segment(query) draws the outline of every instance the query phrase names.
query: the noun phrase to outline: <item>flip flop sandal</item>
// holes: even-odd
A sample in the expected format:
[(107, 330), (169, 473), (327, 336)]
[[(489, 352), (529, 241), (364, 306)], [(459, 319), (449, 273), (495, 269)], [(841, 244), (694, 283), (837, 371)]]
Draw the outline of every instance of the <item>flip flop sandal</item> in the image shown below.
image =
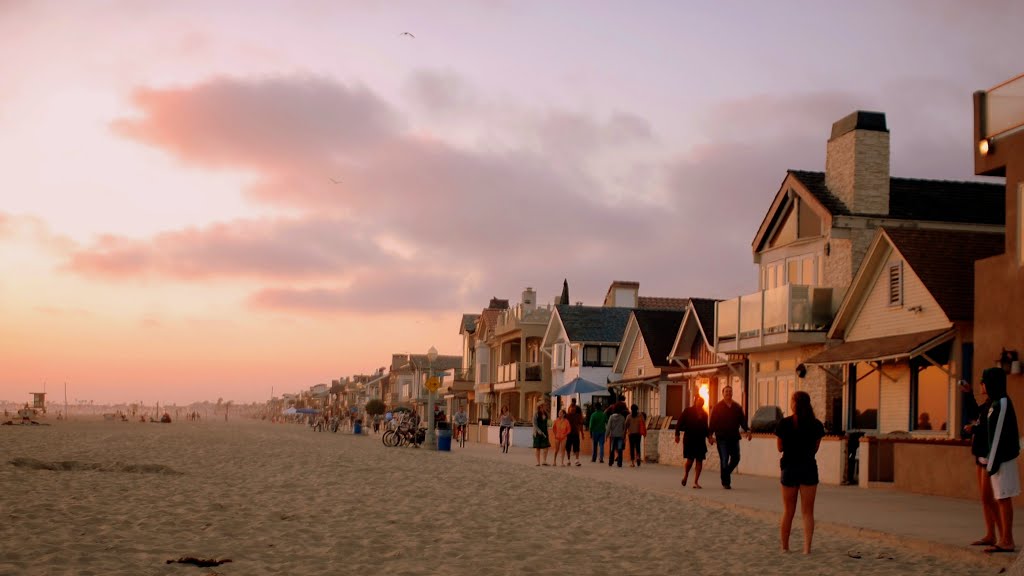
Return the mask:
[(988, 554), (997, 553), (1011, 553), (1015, 552), (1015, 549), (1008, 548), (1004, 548), (999, 546), (992, 546), (987, 548), (982, 551)]

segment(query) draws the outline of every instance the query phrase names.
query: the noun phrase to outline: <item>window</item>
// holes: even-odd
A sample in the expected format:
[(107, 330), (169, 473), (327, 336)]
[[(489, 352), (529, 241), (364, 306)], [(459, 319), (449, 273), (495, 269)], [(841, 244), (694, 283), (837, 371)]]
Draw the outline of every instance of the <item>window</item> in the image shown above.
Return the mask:
[(609, 367), (613, 365), (617, 352), (617, 348), (613, 346), (586, 345), (583, 351), (583, 366), (598, 366)]
[(553, 364), (553, 368), (556, 370), (564, 370), (564, 344), (555, 344), (553, 348), (553, 356), (552, 360)]
[(609, 367), (613, 365), (618, 352), (618, 346), (601, 346), (601, 365)]
[(889, 283), (888, 302), (889, 306), (902, 306), (903, 298), (902, 289), (903, 285), (902, 262), (897, 262), (889, 264)]
[(579, 346), (575, 345), (570, 345), (570, 366), (575, 367), (579, 367)]
[(865, 363), (859, 363), (850, 367), (849, 373), (851, 404), (854, 409), (849, 428), (872, 430), (878, 429), (878, 415), (880, 395), (880, 381), (881, 375), (872, 365)]
[(950, 389), (949, 378), (943, 370), (936, 366), (929, 363), (921, 369), (912, 371), (911, 389), (915, 407), (914, 422), (911, 428), (916, 431), (927, 431), (932, 430), (939, 431), (946, 430), (949, 424), (949, 393)]
[(642, 367), (638, 367), (637, 370), (637, 375), (638, 377), (642, 377), (644, 374), (644, 368)]

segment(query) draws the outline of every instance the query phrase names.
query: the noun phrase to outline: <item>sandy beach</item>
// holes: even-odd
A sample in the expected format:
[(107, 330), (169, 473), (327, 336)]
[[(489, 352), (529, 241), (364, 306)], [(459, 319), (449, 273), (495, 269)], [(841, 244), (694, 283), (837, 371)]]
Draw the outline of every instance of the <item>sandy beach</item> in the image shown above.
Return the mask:
[[(779, 553), (777, 524), (671, 494), (633, 488), (570, 468), (547, 468), (473, 455), (471, 450), (439, 453), (410, 448), (385, 448), (377, 437), (312, 432), (308, 427), (248, 421), (148, 424), (94, 421), (51, 422), (50, 426), (0, 426), (0, 574), (152, 575), (261, 574), (786, 574), (994, 574), (992, 567), (890, 547), (883, 542), (819, 533), (812, 556)], [(166, 562), (182, 557), (232, 560), (214, 568)], [(862, 550), (864, 559), (850, 559), (848, 550)], [(792, 537), (797, 550), (802, 536), (797, 526)], [(631, 473), (627, 470), (602, 470), (606, 474)]]

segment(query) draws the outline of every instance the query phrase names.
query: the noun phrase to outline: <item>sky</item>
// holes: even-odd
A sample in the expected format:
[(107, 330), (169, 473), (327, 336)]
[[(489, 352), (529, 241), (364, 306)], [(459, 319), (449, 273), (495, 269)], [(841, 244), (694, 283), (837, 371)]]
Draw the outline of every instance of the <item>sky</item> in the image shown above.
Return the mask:
[(894, 176), (972, 180), (972, 94), (1024, 72), (1024, 3), (1009, 1), (784, 1), (770, 2), (436, 1), (0, 1), (0, 307), (0, 400), (23, 402), (45, 387), (53, 400), (112, 402), (258, 401), (390, 364), (391, 353), (461, 353), (460, 315), (481, 312), (492, 296), (517, 302), (524, 288), (534, 287), (542, 304), (553, 301), (567, 278), (572, 301), (599, 306), (612, 280), (638, 281), (642, 296), (732, 298), (758, 289), (750, 244), (788, 169), (822, 170), (831, 123), (858, 109), (887, 113)]

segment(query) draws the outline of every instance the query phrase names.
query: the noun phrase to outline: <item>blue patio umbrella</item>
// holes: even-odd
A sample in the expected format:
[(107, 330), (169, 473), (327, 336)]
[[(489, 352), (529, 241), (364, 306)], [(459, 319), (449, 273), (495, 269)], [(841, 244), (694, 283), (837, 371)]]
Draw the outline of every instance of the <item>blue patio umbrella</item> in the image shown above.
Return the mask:
[(566, 384), (552, 391), (550, 395), (557, 396), (570, 396), (580, 394), (607, 395), (610, 394), (605, 386), (600, 385), (579, 377), (577, 377)]

